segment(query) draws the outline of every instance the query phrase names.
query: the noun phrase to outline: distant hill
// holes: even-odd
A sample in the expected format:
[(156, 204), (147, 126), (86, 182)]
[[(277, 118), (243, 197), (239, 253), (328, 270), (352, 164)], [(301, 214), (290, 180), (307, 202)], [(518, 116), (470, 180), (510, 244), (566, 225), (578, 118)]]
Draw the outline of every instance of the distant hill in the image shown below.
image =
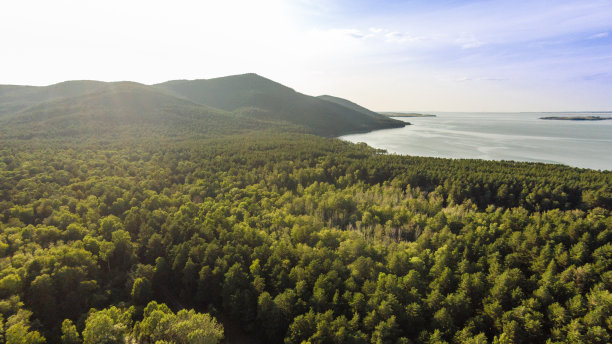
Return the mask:
[(359, 110), (334, 102), (302, 94), (290, 88), (255, 74), (245, 74), (205, 80), (177, 80), (155, 85), (154, 86), (197, 103), (207, 105), (229, 111), (237, 111), (259, 118), (279, 120), (304, 126), (312, 133), (327, 136), (335, 136), (347, 133), (367, 131), (384, 128), (403, 127), (405, 123), (376, 114), (364, 108)]
[(193, 135), (218, 132), (228, 132), (238, 129), (252, 127), (265, 127), (262, 123), (220, 110), (198, 104), (166, 94), (153, 87), (131, 82), (119, 82), (115, 83), (104, 83), (102, 88), (88, 94), (55, 100), (46, 101), (11, 114), (6, 115), (0, 119), (2, 137), (19, 137), (23, 138), (36, 137), (95, 135), (110, 134), (149, 135), (153, 133), (168, 136)]
[(370, 110), (355, 103), (345, 99), (338, 97), (327, 95), (322, 95), (317, 97), (317, 98), (330, 102), (343, 106), (375, 118), (381, 118), (380, 114)]
[(5, 85), (0, 85), (0, 116), (22, 110), (30, 106), (43, 102), (78, 96), (97, 91), (107, 87), (107, 83), (98, 81), (80, 80), (78, 81), (68, 81), (48, 86), (27, 86)]
[(593, 121), (608, 120), (612, 120), (612, 117), (605, 117), (593, 115), (587, 115), (583, 116), (557, 116), (545, 117), (541, 117), (538, 119), (549, 120), (560, 120), (579, 121)]
[(374, 113), (353, 103), (352, 107), (299, 93), (290, 88), (254, 74), (246, 74), (206, 80), (177, 80), (149, 86), (133, 82), (69, 81), (44, 87), (0, 85), (0, 137), (15, 138), (91, 135), (148, 135), (152, 133), (168, 136), (222, 134), (254, 129), (294, 130), (325, 136), (335, 136), (355, 132), (363, 132), (377, 129), (404, 126), (404, 123)]

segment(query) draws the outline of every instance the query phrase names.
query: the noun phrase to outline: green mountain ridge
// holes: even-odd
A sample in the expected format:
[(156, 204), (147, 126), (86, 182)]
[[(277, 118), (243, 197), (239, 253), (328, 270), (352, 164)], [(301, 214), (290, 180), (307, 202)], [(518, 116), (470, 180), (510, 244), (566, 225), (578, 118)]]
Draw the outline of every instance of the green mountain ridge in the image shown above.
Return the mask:
[(5, 137), (27, 138), (32, 137), (51, 137), (59, 135), (84, 136), (98, 136), (110, 133), (123, 134), (153, 133), (168, 136), (193, 135), (217, 132), (230, 132), (234, 129), (241, 129), (257, 125), (257, 121), (234, 114), (195, 103), (166, 94), (152, 87), (132, 82), (106, 83), (104, 88), (82, 95), (43, 102), (14, 113), (6, 115), (1, 119), (2, 127), (0, 133)]
[(48, 101), (56, 100), (84, 95), (104, 88), (109, 84), (101, 81), (83, 80), (76, 80), (62, 82), (48, 86), (29, 86), (7, 85), (0, 85), (0, 116), (16, 112), (37, 104)]
[(170, 132), (176, 135), (180, 133), (201, 134), (208, 132), (213, 128), (215, 133), (228, 133), (255, 127), (284, 128), (324, 136), (336, 136), (348, 133), (403, 126), (404, 123), (381, 116), (375, 117), (348, 107), (299, 93), (290, 88), (255, 74), (245, 74), (206, 80), (176, 80), (150, 86), (131, 82), (68, 81), (44, 87), (0, 85), (0, 133), (7, 137), (25, 137), (63, 134), (80, 135), (98, 135), (108, 131), (129, 129), (139, 131), (147, 128), (159, 133)]
[(338, 97), (327, 95), (322, 95), (317, 97), (318, 98), (330, 102), (349, 108), (367, 115), (376, 118), (380, 118), (380, 114), (370, 110), (355, 103), (345, 99)]
[(405, 123), (387, 118), (383, 116), (374, 116), (337, 103), (302, 94), (290, 88), (253, 73), (205, 80), (177, 80), (155, 85), (155, 86), (195, 102), (230, 111), (235, 111), (244, 108), (257, 108), (264, 111), (255, 111), (252, 115), (256, 117), (275, 120), (282, 120), (307, 127), (313, 133), (325, 136), (336, 136), (347, 133), (368, 131), (378, 129), (398, 127), (403, 127)]

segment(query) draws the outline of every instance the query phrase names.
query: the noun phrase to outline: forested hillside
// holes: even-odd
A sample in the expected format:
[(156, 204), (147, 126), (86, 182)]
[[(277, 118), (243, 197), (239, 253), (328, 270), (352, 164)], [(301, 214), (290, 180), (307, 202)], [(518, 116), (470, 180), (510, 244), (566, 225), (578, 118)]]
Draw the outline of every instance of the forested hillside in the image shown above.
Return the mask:
[(350, 108), (354, 110), (362, 113), (372, 117), (378, 117), (382, 114), (370, 110), (348, 100), (341, 98), (328, 95), (322, 95), (317, 97), (319, 99), (338, 104), (344, 107)]
[(202, 137), (234, 132), (246, 129), (260, 129), (276, 125), (197, 104), (162, 93), (147, 86), (135, 83), (124, 82), (110, 84), (99, 90), (84, 95), (43, 102), (0, 118), (0, 135), (5, 138), (50, 138), (65, 137), (70, 139), (95, 137), (100, 138), (145, 137)]
[(0, 85), (0, 138), (53, 138), (59, 136), (113, 138), (153, 135), (167, 137), (210, 137), (247, 130), (271, 128), (285, 132), (289, 131), (327, 136), (336, 136), (379, 129), (403, 127), (405, 123), (375, 113), (369, 114), (344, 106), (299, 93), (285, 86), (254, 74), (246, 74), (206, 80), (178, 80), (150, 86), (132, 82), (69, 81), (44, 87)]
[(38, 104), (42, 102), (57, 100), (64, 98), (74, 97), (101, 90), (108, 85), (103, 82), (82, 80), (84, 81), (68, 81), (45, 87), (9, 85), (0, 85), (0, 116), (22, 110), (30, 106)]
[(154, 86), (190, 100), (194, 102), (229, 111), (235, 111), (251, 118), (279, 120), (297, 124), (311, 129), (309, 133), (327, 136), (337, 136), (348, 133), (365, 132), (378, 129), (404, 127), (405, 122), (395, 120), (368, 110), (341, 98), (332, 97), (337, 101), (331, 101), (298, 93), (292, 89), (253, 73), (205, 80), (177, 80), (159, 84)]
[(213, 343), (218, 342), (315, 343), (609, 343), (612, 320), (612, 173), (541, 164), (419, 158), (387, 155), (366, 146), (307, 135), (248, 129), (239, 135), (227, 134), (206, 138), (117, 137), (112, 140), (89, 139), (77, 143), (61, 138), (3, 140), (0, 151), (0, 341), (7, 343)]

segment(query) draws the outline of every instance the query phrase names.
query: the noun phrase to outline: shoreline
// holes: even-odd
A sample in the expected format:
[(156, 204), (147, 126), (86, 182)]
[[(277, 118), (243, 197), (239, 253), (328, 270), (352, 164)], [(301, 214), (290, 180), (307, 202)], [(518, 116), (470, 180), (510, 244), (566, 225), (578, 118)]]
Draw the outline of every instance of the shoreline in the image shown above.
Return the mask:
[(389, 117), (437, 117), (436, 115), (430, 114), (411, 113), (393, 112), (379, 112), (379, 114)]
[(608, 120), (612, 120), (612, 117), (590, 116), (550, 116), (548, 117), (541, 117), (538, 119), (547, 120), (556, 120), (575, 121), (595, 121)]

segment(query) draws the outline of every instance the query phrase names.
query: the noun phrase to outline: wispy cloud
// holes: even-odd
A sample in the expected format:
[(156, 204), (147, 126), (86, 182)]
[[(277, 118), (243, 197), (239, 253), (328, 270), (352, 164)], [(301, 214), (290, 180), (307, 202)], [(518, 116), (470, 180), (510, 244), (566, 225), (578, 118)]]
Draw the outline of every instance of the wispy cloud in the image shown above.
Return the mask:
[(598, 33), (590, 36), (589, 39), (596, 39), (608, 37), (608, 32), (600, 32), (602, 33)]
[(388, 29), (380, 28), (370, 28), (366, 30), (352, 29), (332, 29), (324, 31), (331, 36), (339, 34), (356, 39), (370, 39), (373, 41), (392, 43), (399, 43), (416, 42), (426, 40), (427, 38), (423, 36), (415, 36), (405, 32), (392, 31)]
[(510, 80), (507, 78), (495, 77), (473, 76), (462, 76), (458, 77), (450, 76), (437, 76), (437, 79), (447, 82), (455, 82), (459, 83), (470, 82), (476, 82), (480, 81), (489, 82), (500, 82), (506, 81)]
[(358, 30), (344, 30), (345, 34), (351, 37), (359, 39), (366, 38), (368, 36), (362, 33)]
[(574, 79), (574, 80), (579, 81), (595, 81), (608, 83), (612, 83), (612, 73), (608, 72), (604, 72), (600, 73), (596, 73), (592, 74), (582, 75)]
[(473, 35), (467, 35), (465, 34), (460, 37), (455, 40), (455, 41), (462, 49), (466, 49), (477, 48), (483, 46), (485, 43), (478, 39)]

